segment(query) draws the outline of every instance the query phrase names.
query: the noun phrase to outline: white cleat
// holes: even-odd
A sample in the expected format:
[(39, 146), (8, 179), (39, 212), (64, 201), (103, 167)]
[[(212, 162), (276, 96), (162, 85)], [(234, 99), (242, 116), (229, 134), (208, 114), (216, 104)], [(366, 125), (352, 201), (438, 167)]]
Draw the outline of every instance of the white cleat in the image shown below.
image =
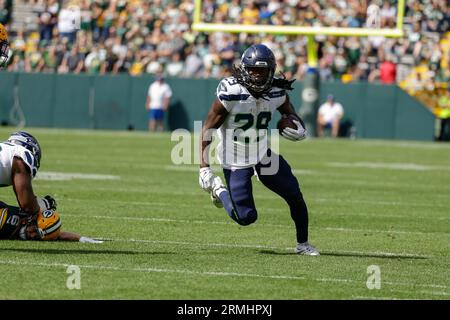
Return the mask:
[(213, 181), (211, 195), (211, 199), (214, 205), (218, 208), (223, 208), (223, 205), (219, 197), (220, 193), (227, 190), (220, 177), (216, 176)]
[(317, 256), (321, 255), (320, 254), (318, 250), (307, 242), (303, 242), (305, 243), (297, 243), (296, 250), (295, 248), (295, 253), (302, 255)]

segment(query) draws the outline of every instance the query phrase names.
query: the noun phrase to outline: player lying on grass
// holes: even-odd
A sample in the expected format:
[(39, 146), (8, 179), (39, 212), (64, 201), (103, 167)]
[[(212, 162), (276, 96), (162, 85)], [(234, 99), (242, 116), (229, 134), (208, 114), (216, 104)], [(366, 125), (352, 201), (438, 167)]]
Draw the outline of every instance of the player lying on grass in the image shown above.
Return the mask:
[[(231, 219), (244, 226), (254, 223), (258, 216), (254, 200), (251, 178), (256, 173), (263, 184), (284, 199), (289, 207), (290, 214), (295, 223), (297, 244), (295, 252), (302, 255), (317, 256), (320, 252), (308, 242), (308, 210), (298, 182), (286, 160), (269, 148), (267, 134), (269, 123), (275, 110), (287, 117), (291, 117), (295, 128), (287, 127), (283, 129), (281, 134), (284, 138), (294, 141), (304, 140), (307, 134), (302, 120), (296, 113), (289, 100), (287, 90), (292, 90), (291, 83), (294, 81), (275, 77), (276, 61), (273, 53), (266, 45), (256, 44), (247, 49), (242, 56), (240, 65), (234, 69), (234, 76), (224, 79), (218, 84), (217, 97), (211, 107), (201, 133), (200, 142), (200, 154), (201, 162), (199, 176), (199, 185), (211, 195), (214, 204), (218, 207), (224, 207)], [(209, 159), (210, 136), (213, 130), (218, 130), (219, 144), (216, 152), (225, 177), (227, 188), (220, 179), (211, 169)]]
[(102, 243), (102, 241), (97, 240), (82, 236), (78, 234), (61, 230), (61, 221), (60, 216), (56, 211), (56, 202), (53, 201), (54, 204), (53, 208), (44, 210), (40, 209), (35, 221), (30, 221), (29, 216), (18, 207), (10, 206), (3, 202), (0, 202), (0, 240), (37, 240), (50, 241), (54, 240), (65, 241), (73, 241), (93, 243)]
[(61, 224), (58, 213), (56, 211), (56, 202), (52, 197), (48, 195), (43, 198), (37, 198), (33, 190), (32, 181), (36, 175), (40, 167), (41, 157), (42, 153), (40, 145), (35, 137), (28, 133), (23, 131), (19, 131), (11, 134), (8, 140), (0, 143), (0, 187), (7, 187), (12, 186), (17, 199), (18, 207), (10, 206), (0, 201), (0, 239), (45, 240), (59, 240), (89, 242), (96, 242), (96, 240), (84, 237), (74, 233), (66, 232), (61, 232)]

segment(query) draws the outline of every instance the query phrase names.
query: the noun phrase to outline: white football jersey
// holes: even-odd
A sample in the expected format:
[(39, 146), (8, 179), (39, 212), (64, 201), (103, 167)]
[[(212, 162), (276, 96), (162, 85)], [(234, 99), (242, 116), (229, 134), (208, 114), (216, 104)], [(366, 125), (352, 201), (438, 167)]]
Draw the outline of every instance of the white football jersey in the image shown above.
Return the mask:
[(22, 159), (27, 166), (29, 167), (32, 179), (36, 175), (37, 171), (36, 162), (35, 158), (29, 150), (24, 147), (17, 145), (12, 144), (8, 142), (2, 142), (0, 145), (0, 187), (10, 186), (12, 183), (12, 176), (11, 178), (12, 166), (14, 157), (18, 157)]
[(219, 100), (229, 113), (225, 121), (218, 129), (218, 134), (219, 142), (217, 152), (219, 162), (223, 168), (230, 169), (236, 169), (250, 167), (258, 163), (266, 153), (268, 148), (267, 129), (272, 116), (273, 112), (285, 102), (286, 98), (286, 90), (274, 87), (264, 97), (256, 98), (252, 96), (246, 88), (238, 83), (234, 77), (229, 77), (224, 79), (219, 83), (216, 94)]

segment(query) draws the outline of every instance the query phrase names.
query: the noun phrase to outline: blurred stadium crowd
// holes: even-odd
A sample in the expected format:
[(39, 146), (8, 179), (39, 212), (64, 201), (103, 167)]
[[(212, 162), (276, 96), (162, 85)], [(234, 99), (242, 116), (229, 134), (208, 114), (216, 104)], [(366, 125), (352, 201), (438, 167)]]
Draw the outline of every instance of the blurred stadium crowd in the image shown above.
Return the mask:
[[(207, 34), (195, 32), (191, 29), (194, 7), (194, 0), (0, 0), (0, 22), (8, 27), (13, 54), (7, 69), (11, 71), (102, 74), (109, 73), (127, 73), (131, 75), (152, 74), (163, 71), (167, 76), (188, 77), (222, 77), (230, 74), (230, 68), (251, 43), (261, 42), (272, 48), (276, 54), (278, 69), (288, 76), (302, 80), (307, 69), (306, 37), (301, 36), (232, 34), (220, 33)], [(409, 80), (414, 86), (419, 81), (445, 83), (450, 80), (449, 62), (450, 58), (450, 13), (447, 0), (406, 0), (404, 27), (407, 36), (401, 39), (378, 37), (367, 38), (315, 36), (319, 49), (320, 76), (322, 80), (361, 81), (391, 83)], [(396, 27), (397, 1), (343, 0), (203, 0), (202, 19), (207, 22), (227, 23), (320, 26), (364, 27), (367, 21), (367, 13), (373, 3), (378, 6), (380, 27)], [(422, 75), (412, 75), (417, 67), (422, 67)]]

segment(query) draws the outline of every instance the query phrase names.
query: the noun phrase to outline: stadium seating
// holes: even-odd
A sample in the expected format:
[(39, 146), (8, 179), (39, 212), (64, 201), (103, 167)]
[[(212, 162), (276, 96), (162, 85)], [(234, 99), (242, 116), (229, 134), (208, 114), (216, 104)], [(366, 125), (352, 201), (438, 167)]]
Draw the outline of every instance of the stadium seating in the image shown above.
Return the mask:
[[(302, 80), (305, 74), (306, 60), (305, 40), (303, 36), (257, 35), (228, 35), (217, 33), (209, 35), (192, 31), (191, 27), (194, 7), (193, 0), (63, 0), (14, 0), (13, 15), (5, 21), (11, 35), (11, 45), (14, 55), (10, 62), (8, 69), (12, 71), (73, 73), (127, 73), (133, 75), (163, 71), (169, 76), (182, 77), (218, 78), (229, 74), (231, 66), (250, 43), (262, 42), (268, 45), (275, 51), (279, 70), (288, 76)], [(439, 82), (446, 83), (450, 78), (448, 70), (448, 32), (450, 16), (447, 0), (428, 1), (406, 1), (404, 28), (406, 36), (400, 40), (386, 39), (381, 47), (377, 38), (343, 38), (315, 36), (318, 43), (322, 80), (349, 82), (362, 81), (379, 82), (379, 65), (387, 57), (391, 57), (397, 68), (397, 82), (402, 83), (405, 79), (413, 77), (424, 65), (439, 76)], [(230, 23), (267, 23), (271, 24), (330, 25), (349, 27), (361, 27), (365, 22), (365, 10), (360, 1), (334, 2), (328, 1), (272, 1), (222, 0), (203, 2), (202, 18), (211, 22)], [(394, 27), (395, 2), (382, 9), (382, 27)], [(78, 31), (67, 30), (67, 19), (77, 22)]]

